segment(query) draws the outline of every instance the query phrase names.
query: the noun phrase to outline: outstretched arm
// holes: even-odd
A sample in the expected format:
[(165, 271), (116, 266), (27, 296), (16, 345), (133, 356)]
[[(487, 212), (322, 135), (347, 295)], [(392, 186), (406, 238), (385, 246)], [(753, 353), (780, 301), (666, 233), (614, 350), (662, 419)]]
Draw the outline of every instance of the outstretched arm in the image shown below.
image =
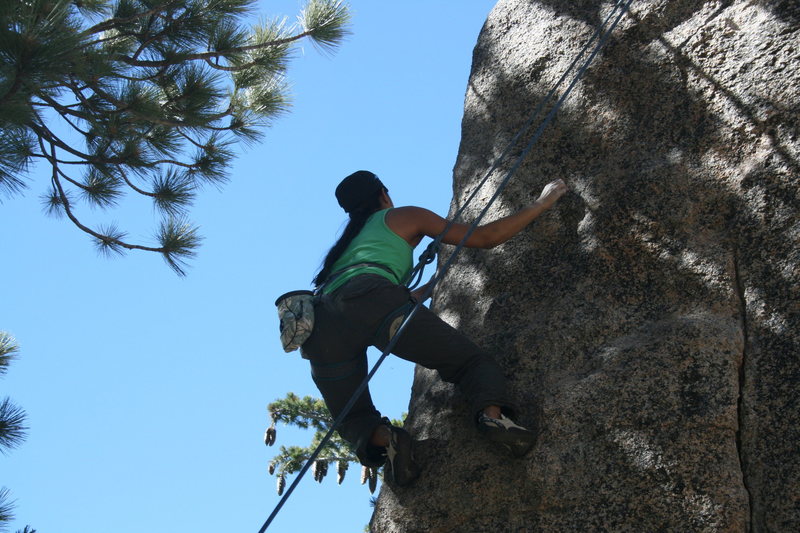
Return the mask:
[[(488, 249), (502, 244), (518, 233), (549, 208), (567, 191), (567, 185), (560, 179), (547, 184), (535, 202), (510, 215), (477, 227), (469, 237), (465, 244), (467, 247)], [(425, 236), (434, 237), (442, 233), (449, 221), (426, 209), (417, 207), (402, 207), (392, 210), (388, 215), (386, 221), (390, 228), (414, 246)], [(459, 244), (469, 229), (469, 224), (453, 223), (441, 241), (450, 244)]]

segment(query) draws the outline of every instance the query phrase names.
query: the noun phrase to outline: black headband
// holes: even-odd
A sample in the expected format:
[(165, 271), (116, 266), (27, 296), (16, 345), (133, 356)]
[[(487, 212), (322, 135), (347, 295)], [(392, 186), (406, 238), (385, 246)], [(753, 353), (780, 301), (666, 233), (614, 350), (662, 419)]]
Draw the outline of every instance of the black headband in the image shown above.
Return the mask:
[(335, 193), (339, 205), (348, 213), (350, 213), (367, 201), (373, 198), (377, 192), (386, 188), (375, 174), (364, 170), (360, 170), (344, 178), (337, 187)]

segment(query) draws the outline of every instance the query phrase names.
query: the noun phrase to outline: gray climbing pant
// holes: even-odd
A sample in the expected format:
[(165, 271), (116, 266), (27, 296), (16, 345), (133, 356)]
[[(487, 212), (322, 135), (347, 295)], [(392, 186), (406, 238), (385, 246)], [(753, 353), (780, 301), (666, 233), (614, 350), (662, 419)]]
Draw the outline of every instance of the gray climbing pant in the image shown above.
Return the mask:
[[(332, 293), (321, 297), (315, 306), (315, 323), (313, 333), (303, 345), (304, 356), (310, 360), (312, 377), (334, 418), (338, 417), (368, 372), (366, 349), (371, 345), (383, 351), (389, 342), (389, 326), (396, 314), (410, 311), (413, 302), (406, 287), (394, 284), (382, 276), (367, 274), (355, 277)], [(443, 380), (457, 385), (469, 401), (471, 412), (476, 415), (487, 406), (498, 404), (508, 416), (514, 416), (515, 409), (507, 394), (506, 380), (502, 370), (493, 358), (427, 308), (421, 307), (405, 329), (392, 351), (394, 355), (437, 371)], [(362, 464), (376, 467), (384, 464), (383, 448), (377, 449), (368, 442), (376, 426), (387, 422), (374, 406), (368, 388), (360, 396), (338, 429), (340, 436), (353, 445)]]

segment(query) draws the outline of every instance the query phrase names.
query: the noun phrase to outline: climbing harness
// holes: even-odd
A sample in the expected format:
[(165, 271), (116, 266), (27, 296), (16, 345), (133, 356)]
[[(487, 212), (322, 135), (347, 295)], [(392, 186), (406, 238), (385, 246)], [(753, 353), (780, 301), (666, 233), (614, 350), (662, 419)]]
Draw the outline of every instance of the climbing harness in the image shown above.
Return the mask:
[[(333, 433), (349, 413), (357, 400), (367, 388), (370, 381), (384, 360), (391, 352), (422, 304), (432, 293), (435, 286), (447, 271), (458, 254), (511, 179), (573, 89), (605, 44), (622, 17), (628, 10), (633, 0), (619, 0), (614, 5), (610, 13), (593, 34), (561, 77), (537, 107), (532, 115), (508, 143), (502, 153), (494, 162), (482, 180), (472, 193), (450, 220), (441, 234), (434, 239), (420, 256), (420, 260), (409, 275), (409, 285), (416, 286), (421, 279), (424, 266), (432, 262), (437, 254), (443, 237), (460, 218), (464, 211), (500, 164), (508, 155), (521, 137), (526, 134), (549, 101), (595, 40), (600, 38), (594, 49), (574, 75), (571, 82), (543, 119), (500, 183), (495, 192), (443, 265), (437, 269), (429, 282), (424, 294), (410, 310), (391, 337), (389, 343), (313, 452), (258, 532), (264, 533), (288, 499), (302, 478), (328, 443)], [(614, 18), (607, 30), (603, 29)]]

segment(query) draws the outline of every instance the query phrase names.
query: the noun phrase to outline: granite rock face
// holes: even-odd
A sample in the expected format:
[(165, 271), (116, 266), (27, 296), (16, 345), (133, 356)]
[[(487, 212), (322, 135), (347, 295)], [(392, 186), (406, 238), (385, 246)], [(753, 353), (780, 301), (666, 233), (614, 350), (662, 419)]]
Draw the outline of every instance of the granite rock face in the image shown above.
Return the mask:
[[(487, 216), (492, 220), (532, 202), (546, 182), (562, 176), (572, 189), (555, 208), (511, 241), (490, 251), (463, 251), (435, 294), (434, 310), (497, 356), (523, 409), (519, 422), (542, 429), (536, 448), (523, 460), (511, 458), (479, 439), (460, 393), (428, 369), (416, 370), (408, 421), (426, 472), (411, 489), (384, 485), (371, 524), (372, 532), (695, 531), (800, 532), (800, 115), (800, 8), (795, 1), (734, 1), (637, 0)], [(455, 167), (453, 211), (462, 205), (509, 141), (613, 7), (613, 3), (582, 0), (501, 0), (490, 14), (476, 45), (466, 98), (462, 142)], [(477, 216), (522, 148), (516, 147), (466, 212), (467, 221)]]

